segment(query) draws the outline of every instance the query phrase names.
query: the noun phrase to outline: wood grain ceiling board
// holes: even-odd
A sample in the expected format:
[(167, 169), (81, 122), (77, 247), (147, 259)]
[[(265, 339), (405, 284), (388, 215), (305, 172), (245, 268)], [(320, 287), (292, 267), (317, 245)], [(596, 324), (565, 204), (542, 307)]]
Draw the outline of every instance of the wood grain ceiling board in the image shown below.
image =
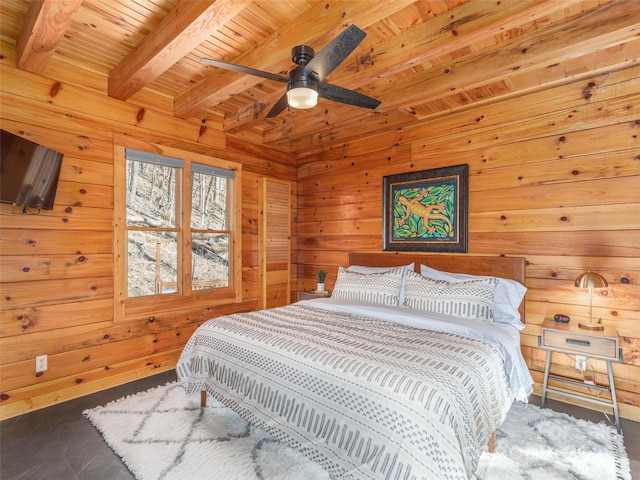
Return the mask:
[[(637, 64), (640, 56), (640, 2), (633, 0), (370, 0), (231, 0), (215, 5), (221, 10), (233, 3), (241, 6), (200, 40), (185, 44), (177, 32), (163, 31), (165, 19), (186, 8), (185, 0), (83, 0), (49, 62), (56, 67), (43, 72), (59, 81), (80, 85), (108, 85), (108, 79), (128, 57), (134, 64), (147, 38), (173, 35), (185, 53), (170, 62), (133, 96), (135, 103), (196, 121), (221, 121), (228, 135), (305, 156), (328, 147), (331, 142), (347, 142), (361, 132), (403, 128), (428, 118), (435, 118), (476, 105), (512, 97), (568, 81)], [(204, 65), (199, 59), (208, 57), (284, 75), (294, 66), (290, 58), (291, 47), (302, 43), (319, 50), (351, 23), (365, 30), (367, 37), (326, 80), (382, 100), (382, 104), (373, 111), (322, 100), (314, 110), (286, 110), (275, 118), (265, 119), (266, 113), (285, 91), (285, 84)], [(0, 26), (3, 45), (16, 45), (32, 3), (27, 0), (2, 0)], [(16, 58), (15, 52), (3, 52), (5, 60)], [(65, 79), (63, 65), (73, 66)], [(130, 70), (131, 75), (143, 74), (141, 68)], [(78, 80), (82, 71), (87, 72), (87, 81)], [(156, 55), (166, 55), (172, 52), (160, 49)], [(61, 0), (43, 0), (46, 6)], [(186, 22), (180, 29), (197, 27)]]
[[(280, 28), (287, 23), (309, 8), (309, 2), (293, 2), (283, 1), (277, 3), (277, 8), (275, 2), (258, 2), (250, 4), (223, 27), (211, 33), (210, 37), (152, 83), (149, 87), (157, 90), (169, 92), (174, 97), (202, 81), (212, 69), (203, 65), (199, 60), (204, 57), (228, 61), (239, 56), (250, 49), (263, 38), (273, 33), (275, 29)], [(243, 105), (233, 101), (231, 106), (221, 109), (222, 113), (237, 111)], [(253, 95), (241, 96), (238, 100), (244, 99), (244, 103), (253, 101)], [(265, 16), (265, 8), (270, 14)], [(270, 19), (267, 24), (263, 19)]]
[(8, 2), (0, 2), (0, 37), (15, 44), (21, 32), (29, 7), (29, 2), (25, 0), (20, 1)]

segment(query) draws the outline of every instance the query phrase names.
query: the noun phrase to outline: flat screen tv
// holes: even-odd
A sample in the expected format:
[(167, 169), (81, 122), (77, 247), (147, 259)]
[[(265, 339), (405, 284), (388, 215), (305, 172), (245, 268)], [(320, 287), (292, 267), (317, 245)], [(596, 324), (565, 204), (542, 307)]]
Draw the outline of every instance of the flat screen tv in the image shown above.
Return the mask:
[(55, 197), (61, 169), (63, 154), (8, 132), (1, 130), (0, 153), (0, 202), (41, 209), (52, 210), (54, 205)]

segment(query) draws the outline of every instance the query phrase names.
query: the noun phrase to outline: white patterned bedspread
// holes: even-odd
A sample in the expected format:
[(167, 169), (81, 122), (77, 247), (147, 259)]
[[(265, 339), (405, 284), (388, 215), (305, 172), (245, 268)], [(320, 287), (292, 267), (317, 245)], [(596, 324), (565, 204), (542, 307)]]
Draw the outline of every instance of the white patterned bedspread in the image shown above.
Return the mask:
[(455, 320), (442, 316), (430, 320), (408, 309), (350, 305), (330, 299), (317, 299), (278, 308), (215, 318), (202, 325), (187, 343), (176, 368), (179, 380), (189, 394), (205, 390), (249, 421), (322, 466), (336, 479), (463, 479), (471, 477), (493, 431), (501, 424), (515, 396), (525, 398), (531, 390), (530, 377), (519, 352), (517, 337), (494, 325)]

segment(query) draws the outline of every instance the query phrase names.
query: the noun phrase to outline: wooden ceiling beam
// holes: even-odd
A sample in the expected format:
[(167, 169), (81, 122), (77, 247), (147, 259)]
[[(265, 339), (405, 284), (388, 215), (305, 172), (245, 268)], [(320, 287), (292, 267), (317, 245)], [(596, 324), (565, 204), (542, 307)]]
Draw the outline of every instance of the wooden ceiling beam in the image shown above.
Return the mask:
[(192, 1), (182, 0), (133, 51), (110, 72), (108, 80), (108, 90), (109, 96), (125, 101), (138, 91), (149, 84), (206, 40), (214, 32), (223, 26), (249, 4), (253, 0), (227, 0), (223, 1), (207, 0)]
[(509, 77), (514, 74), (547, 66), (581, 56), (586, 52), (600, 50), (632, 39), (640, 33), (640, 2), (616, 1), (598, 9), (574, 16), (562, 22), (530, 32), (486, 49), (453, 60), (447, 63), (399, 80), (388, 86), (374, 88), (367, 93), (382, 99), (385, 107), (407, 107), (441, 97), (454, 91), (461, 92)]
[(49, 61), (65, 34), (83, 0), (33, 0), (30, 4), (23, 28), (17, 42), (17, 67), (34, 73), (43, 73)]
[[(535, 24), (557, 12), (565, 10), (574, 5), (582, 3), (582, 0), (534, 0), (518, 1), (510, 0), (501, 3), (500, 8), (496, 8), (493, 2), (471, 2), (452, 9), (447, 15), (442, 15), (377, 45), (357, 62), (345, 63), (334, 78), (339, 78), (335, 83), (355, 89), (365, 86), (373, 77), (384, 78), (391, 78), (403, 70), (419, 66), (472, 45), (483, 44), (496, 38), (512, 29), (522, 28), (523, 24)], [(259, 117), (252, 115), (259, 105), (272, 105), (280, 96), (271, 95), (250, 106), (241, 109), (234, 115), (225, 115), (224, 130), (232, 134), (254, 122), (262, 121)], [(265, 142), (271, 142), (271, 134), (266, 133)], [(384, 110), (383, 104), (378, 110)]]
[[(614, 2), (609, 5), (524, 34), (493, 46), (459, 57), (437, 66), (396, 81), (392, 84), (379, 85), (363, 92), (383, 101), (378, 110), (384, 112), (393, 109), (405, 109), (456, 93), (463, 92), (519, 74), (545, 68), (553, 64), (579, 57), (587, 52), (606, 48), (616, 43), (632, 40), (640, 29), (638, 22), (640, 11), (640, 2)], [(272, 124), (265, 131), (263, 142), (274, 146), (282, 136), (290, 139), (313, 133), (306, 130), (307, 123), (295, 128), (288, 122), (282, 121), (278, 124)], [(331, 126), (322, 129), (327, 133)]]
[[(404, 34), (395, 36), (373, 48), (369, 56), (374, 67), (366, 76), (361, 75), (360, 68), (354, 68), (352, 64), (349, 71), (341, 72), (341, 77), (358, 87), (366, 85), (369, 77), (387, 78), (410, 68), (419, 68), (434, 61), (438, 62), (446, 56), (460, 52), (478, 45), (499, 44), (501, 38), (516, 30), (524, 33), (540, 28), (553, 20), (554, 16), (565, 19), (572, 7), (583, 5), (583, 0), (510, 0), (498, 2), (499, 8), (492, 2), (471, 2), (457, 7), (449, 12), (450, 14), (437, 17), (408, 31)], [(562, 11), (562, 17), (556, 14)]]
[[(415, 0), (399, 0), (391, 2), (374, 3), (363, 1), (333, 0), (316, 4), (282, 29), (274, 33), (258, 45), (232, 60), (233, 63), (275, 73), (287, 71), (291, 68), (290, 52), (292, 47), (300, 44), (326, 45), (350, 24), (355, 24), (361, 28), (365, 28), (370, 24), (380, 20), (415, 2)], [(174, 115), (182, 117), (191, 117), (265, 80), (249, 75), (242, 75), (216, 68), (212, 73), (185, 92), (176, 97)], [(262, 110), (258, 109), (258, 114), (262, 114)], [(349, 18), (348, 24), (343, 20)]]
[[(298, 135), (298, 130), (291, 132), (285, 137), (289, 150), (297, 152), (300, 160), (309, 157), (317, 158), (318, 152), (325, 151), (333, 145), (340, 145), (351, 144), (352, 140), (388, 130), (388, 125), (392, 123), (396, 130), (402, 129), (404, 141), (414, 135), (414, 127), (417, 118), (421, 122), (430, 119), (442, 118), (461, 111), (465, 109), (498, 102), (545, 90), (549, 88), (578, 81), (582, 79), (591, 78), (597, 74), (601, 74), (626, 68), (632, 65), (640, 63), (640, 59), (636, 58), (615, 61), (599, 67), (595, 70), (584, 70), (559, 79), (555, 78), (497, 96), (480, 99), (468, 104), (434, 112), (428, 115), (412, 115), (413, 119), (402, 122), (397, 115), (392, 121), (388, 119), (387, 115), (397, 112), (404, 112), (405, 110), (393, 109), (377, 117), (367, 116), (372, 114), (362, 113), (357, 117), (341, 117), (341, 122), (337, 124), (331, 124), (330, 128), (316, 131), (303, 136)], [(543, 79), (548, 68), (543, 66), (533, 75)], [(274, 147), (280, 145), (276, 140), (268, 144)], [(592, 51), (585, 56), (593, 56)], [(526, 76), (531, 76), (533, 72), (529, 72)]]

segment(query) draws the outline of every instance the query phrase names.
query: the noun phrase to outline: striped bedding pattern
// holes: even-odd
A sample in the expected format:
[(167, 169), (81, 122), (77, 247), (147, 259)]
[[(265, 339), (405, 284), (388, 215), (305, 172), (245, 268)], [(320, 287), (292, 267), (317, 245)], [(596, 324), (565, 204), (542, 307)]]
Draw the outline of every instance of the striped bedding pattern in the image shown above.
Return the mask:
[(337, 479), (471, 479), (489, 437), (501, 422), (513, 400), (499, 356), (493, 348), (479, 341), (450, 334), (423, 330), (353, 314), (329, 311), (302, 304), (294, 304), (285, 307), (219, 317), (203, 324), (187, 343), (177, 366), (178, 379), (189, 394), (204, 390), (251, 422), (319, 464)]

